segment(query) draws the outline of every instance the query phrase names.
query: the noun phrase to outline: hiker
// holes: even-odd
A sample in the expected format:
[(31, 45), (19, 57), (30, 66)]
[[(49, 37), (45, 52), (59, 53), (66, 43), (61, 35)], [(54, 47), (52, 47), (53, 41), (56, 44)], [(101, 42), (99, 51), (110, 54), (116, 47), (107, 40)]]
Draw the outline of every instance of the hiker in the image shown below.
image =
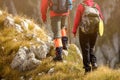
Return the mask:
[(84, 1), (80, 4), (79, 4), (77, 9), (75, 18), (74, 22), (74, 26), (73, 27), (72, 32), (74, 35), (75, 37), (76, 35), (76, 33), (79, 25), (79, 40), (82, 52), (83, 59), (83, 63), (85, 71), (85, 73), (90, 72), (92, 70), (98, 69), (96, 68), (98, 67), (96, 62), (96, 58), (93, 52), (93, 48), (94, 48), (98, 33), (99, 22), (101, 18), (101, 20), (103, 20), (103, 16), (100, 9), (99, 5), (92, 0), (82, 0)]
[(41, 5), (41, 7), (42, 19), (45, 24), (46, 20), (46, 15), (48, 7), (49, 7), (50, 11), (50, 15), (51, 23), (53, 34), (54, 37), (53, 37), (56, 54), (56, 57), (53, 58), (54, 61), (62, 61), (62, 53), (63, 49), (66, 50), (67, 50), (68, 39), (66, 31), (67, 31), (66, 21), (67, 17), (69, 14), (69, 10), (73, 9), (72, 8), (72, 1), (70, 0), (42, 0)]

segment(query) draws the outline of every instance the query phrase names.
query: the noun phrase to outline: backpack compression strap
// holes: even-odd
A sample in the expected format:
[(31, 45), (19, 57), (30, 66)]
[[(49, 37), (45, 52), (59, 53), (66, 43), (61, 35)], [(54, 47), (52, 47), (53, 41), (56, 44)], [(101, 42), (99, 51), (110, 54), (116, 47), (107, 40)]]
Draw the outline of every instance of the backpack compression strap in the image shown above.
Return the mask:
[(48, 4), (51, 10), (52, 3), (51, 0), (48, 0)]

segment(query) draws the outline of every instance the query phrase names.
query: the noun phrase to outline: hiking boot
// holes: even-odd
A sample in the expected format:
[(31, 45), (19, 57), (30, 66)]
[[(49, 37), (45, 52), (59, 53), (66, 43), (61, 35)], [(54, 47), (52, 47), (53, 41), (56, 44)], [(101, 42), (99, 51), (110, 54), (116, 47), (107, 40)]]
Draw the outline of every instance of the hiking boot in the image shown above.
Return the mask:
[(97, 63), (93, 63), (92, 66), (92, 71), (96, 70), (98, 67)]
[(58, 56), (57, 56), (52, 59), (55, 61), (63, 61), (62, 57)]
[(62, 61), (62, 47), (57, 47), (56, 50), (56, 57), (53, 58), (54, 61)]
[(85, 74), (84, 72), (85, 75), (91, 72), (91, 67), (84, 67), (85, 69)]
[(62, 41), (63, 47), (64, 50), (68, 50), (68, 37), (62, 37)]

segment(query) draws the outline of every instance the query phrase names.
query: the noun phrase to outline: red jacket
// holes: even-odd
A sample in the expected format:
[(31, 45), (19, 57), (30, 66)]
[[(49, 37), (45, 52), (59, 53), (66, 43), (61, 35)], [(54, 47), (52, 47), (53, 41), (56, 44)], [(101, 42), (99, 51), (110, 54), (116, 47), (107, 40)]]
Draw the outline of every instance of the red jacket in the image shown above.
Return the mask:
[[(84, 11), (84, 6), (83, 8), (82, 4), (80, 4), (77, 9), (75, 18), (74, 23), (74, 25), (72, 31), (73, 34), (76, 35), (77, 29), (79, 25), (79, 24), (81, 21), (82, 15)], [(93, 6), (94, 5), (94, 1), (92, 0), (84, 0), (83, 4), (84, 3), (87, 4), (89, 6)], [(100, 14), (101, 19), (103, 20), (103, 16), (100, 9), (99, 5), (97, 3), (96, 7), (98, 10)]]
[[(46, 20), (46, 15), (48, 7), (49, 7), (48, 0), (42, 0), (41, 3), (41, 9), (42, 19), (44, 23)], [(50, 17), (58, 16), (62, 16), (66, 15), (66, 16), (70, 13), (68, 12), (60, 14), (56, 13), (55, 12), (51, 10), (50, 13)]]

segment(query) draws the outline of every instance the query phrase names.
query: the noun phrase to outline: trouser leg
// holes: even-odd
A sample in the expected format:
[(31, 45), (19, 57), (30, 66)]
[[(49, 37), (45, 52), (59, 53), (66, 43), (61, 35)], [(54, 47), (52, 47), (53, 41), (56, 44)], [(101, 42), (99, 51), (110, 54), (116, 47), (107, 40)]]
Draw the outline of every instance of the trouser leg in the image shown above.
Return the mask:
[(51, 24), (53, 35), (53, 39), (60, 38), (61, 38), (61, 17), (57, 16), (53, 17), (51, 19)]
[(62, 37), (62, 41), (63, 47), (64, 50), (68, 50), (68, 37)]
[(91, 34), (89, 39), (90, 45), (90, 60), (93, 68), (97, 68), (97, 63), (96, 65), (97, 60), (95, 55), (94, 52), (94, 48), (96, 41), (97, 37), (97, 33), (93, 33), (95, 34)]
[(58, 38), (54, 39), (55, 50), (56, 52), (56, 56), (62, 57), (62, 43), (61, 38)]
[(57, 16), (56, 17), (52, 17), (51, 20), (51, 24), (54, 37), (54, 42), (56, 54), (56, 56), (53, 60), (57, 61), (62, 60), (62, 48), (63, 50), (62, 46), (61, 35), (61, 17)]
[(91, 71), (90, 60), (89, 47), (90, 47), (89, 44), (89, 39), (88, 35), (84, 34), (80, 31), (79, 32), (79, 39), (82, 52), (83, 59), (83, 63), (85, 70), (85, 72), (87, 72)]
[(63, 49), (67, 50), (68, 46), (68, 42), (67, 31), (66, 20), (67, 16), (62, 16), (61, 21), (61, 31), (62, 39)]

